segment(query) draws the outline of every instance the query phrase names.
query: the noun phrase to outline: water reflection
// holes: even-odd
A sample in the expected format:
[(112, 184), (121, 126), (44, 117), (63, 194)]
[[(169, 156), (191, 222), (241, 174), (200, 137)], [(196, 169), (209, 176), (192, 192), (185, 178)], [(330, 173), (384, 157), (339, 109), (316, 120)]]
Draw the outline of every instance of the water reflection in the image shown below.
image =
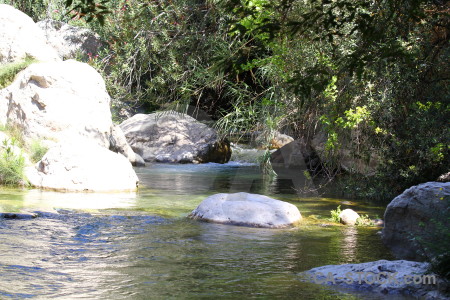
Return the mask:
[(342, 229), (343, 237), (343, 238), (341, 242), (340, 253), (341, 256), (346, 263), (356, 262), (357, 247), (358, 241), (358, 232), (356, 227), (354, 226), (345, 226), (343, 230)]

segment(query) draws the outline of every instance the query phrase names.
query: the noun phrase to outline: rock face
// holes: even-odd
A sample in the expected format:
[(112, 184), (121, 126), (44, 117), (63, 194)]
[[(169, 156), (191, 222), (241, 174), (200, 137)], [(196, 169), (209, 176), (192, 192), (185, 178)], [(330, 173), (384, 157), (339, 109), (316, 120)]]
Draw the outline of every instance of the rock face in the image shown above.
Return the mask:
[(226, 194), (222, 193), (213, 195), (205, 199), (190, 215), (191, 218), (210, 222), (247, 226), (271, 228), (279, 228), (288, 227), (301, 220), (301, 215), (296, 206), (292, 204), (270, 198), (266, 196), (240, 192), (242, 193)]
[(224, 163), (228, 161), (231, 155), (231, 149), (228, 142), (220, 142), (214, 130), (187, 115), (175, 112), (169, 111), (159, 113), (147, 114), (138, 114), (123, 122), (120, 126), (133, 150), (137, 153), (146, 161), (190, 163), (202, 163), (211, 162)]
[(339, 216), (340, 222), (345, 225), (355, 225), (357, 220), (360, 216), (356, 212), (351, 209), (346, 209), (342, 211)]
[[(450, 183), (429, 182), (415, 186), (406, 190), (400, 195), (393, 199), (386, 209), (384, 217), (384, 228), (382, 232), (382, 239), (385, 244), (391, 248), (393, 252), (398, 258), (416, 260), (423, 260), (424, 257), (420, 250), (423, 248), (411, 239), (419, 237), (425, 238), (424, 242), (431, 243), (439, 243), (443, 237), (437, 232), (437, 227), (450, 228)], [(427, 254), (432, 256), (432, 252)]]
[(40, 28), (35, 24), (31, 18), (22, 12), (8, 5), (0, 4), (0, 64), (8, 63), (25, 59), (26, 56), (34, 58), (40, 61), (58, 61), (60, 60), (55, 50), (47, 44), (44, 34)]
[(39, 63), (33, 64), (17, 75), (15, 81), (0, 93), (7, 99), (0, 99), (1, 103), (7, 103), (6, 115), (0, 116), (0, 123), (7, 124), (18, 128), (23, 132), (24, 140), (42, 140), (59, 141), (63, 139), (69, 139), (74, 136), (83, 136), (95, 141), (100, 145), (109, 148), (109, 138), (112, 125), (111, 115), (109, 106), (110, 98), (106, 90), (102, 77), (90, 65), (71, 60), (53, 63)]
[(63, 191), (92, 191), (101, 192), (124, 191), (133, 191), (137, 188), (138, 179), (130, 163), (123, 155), (116, 153), (89, 141), (83, 140), (79, 140), (75, 143), (70, 143), (58, 144), (52, 147), (34, 167), (27, 167), (26, 172), (27, 178), (33, 186), (41, 188)]
[(86, 28), (74, 27), (63, 22), (47, 19), (36, 23), (43, 30), (47, 43), (55, 49), (61, 59), (68, 59), (75, 58), (78, 53), (93, 57), (97, 54), (102, 44), (98, 35)]
[(431, 274), (427, 274), (428, 264), (403, 260), (392, 261), (382, 260), (358, 264), (331, 265), (315, 268), (301, 274), (304, 279), (314, 283), (329, 285), (352, 290), (375, 293), (385, 297), (389, 295), (410, 295), (422, 299), (449, 299), (443, 294), (445, 287), (445, 282), (435, 275)]

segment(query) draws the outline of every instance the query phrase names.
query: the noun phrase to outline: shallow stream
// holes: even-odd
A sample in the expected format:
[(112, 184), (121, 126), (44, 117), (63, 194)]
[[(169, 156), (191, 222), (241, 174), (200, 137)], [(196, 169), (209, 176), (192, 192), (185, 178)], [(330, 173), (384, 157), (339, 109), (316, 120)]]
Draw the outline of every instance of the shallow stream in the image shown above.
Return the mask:
[[(62, 193), (34, 190), (0, 190), (0, 212), (37, 212), (39, 217), (26, 220), (0, 219), (0, 299), (28, 298), (93, 299), (171, 299), (228, 298), (341, 299), (384, 299), (377, 296), (340, 291), (300, 280), (299, 273), (314, 267), (330, 264), (355, 263), (392, 258), (377, 234), (380, 228), (333, 226), (326, 225), (331, 210), (341, 205), (372, 217), (383, 215), (384, 208), (362, 201), (347, 201), (343, 199), (301, 198), (287, 179), (271, 181), (262, 176), (258, 167), (250, 164), (230, 163), (223, 165), (215, 164), (193, 165), (154, 164), (136, 170), (142, 184), (137, 194)], [(207, 196), (220, 192), (246, 192), (259, 193), (296, 204), (305, 220), (295, 229), (261, 229), (206, 223), (189, 220), (185, 217)], [(407, 299), (405, 296), (389, 299)]]

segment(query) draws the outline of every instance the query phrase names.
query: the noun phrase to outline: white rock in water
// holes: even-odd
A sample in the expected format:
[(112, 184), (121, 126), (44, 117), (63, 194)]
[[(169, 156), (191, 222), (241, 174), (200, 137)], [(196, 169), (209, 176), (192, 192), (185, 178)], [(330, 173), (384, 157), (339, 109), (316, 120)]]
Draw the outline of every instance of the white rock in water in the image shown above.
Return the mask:
[(299, 221), (302, 217), (297, 207), (292, 204), (278, 200), (273, 199), (266, 196), (241, 192), (232, 194), (221, 193), (213, 195), (205, 199), (190, 215), (191, 218), (201, 220), (219, 223), (248, 226), (271, 228), (281, 228), (290, 226)]
[(340, 222), (345, 225), (355, 225), (357, 220), (360, 216), (356, 212), (351, 209), (346, 209), (342, 211), (339, 216)]
[(35, 166), (26, 168), (26, 175), (31, 184), (36, 187), (64, 191), (92, 191), (101, 192), (134, 191), (137, 187), (138, 179), (129, 161), (122, 155), (108, 150), (90, 141), (79, 140), (73, 143), (58, 144), (51, 148)]

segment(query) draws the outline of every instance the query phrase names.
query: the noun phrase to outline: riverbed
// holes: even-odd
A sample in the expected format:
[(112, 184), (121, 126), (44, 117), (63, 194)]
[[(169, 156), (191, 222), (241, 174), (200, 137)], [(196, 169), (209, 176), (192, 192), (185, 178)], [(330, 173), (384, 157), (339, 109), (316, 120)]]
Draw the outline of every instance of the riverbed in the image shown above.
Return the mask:
[[(382, 216), (385, 208), (366, 201), (302, 196), (291, 181), (284, 179), (271, 179), (264, 176), (256, 165), (232, 162), (227, 164), (178, 165), (164, 164), (151, 164), (143, 168), (135, 168), (141, 182), (138, 193), (107, 194), (95, 193), (58, 193), (49, 191), (0, 189), (0, 211), (37, 213), (37, 218), (20, 220), (0, 219), (0, 299), (32, 298), (87, 299), (171, 299), (225, 298), (344, 299), (384, 299), (379, 296), (342, 291), (302, 281), (298, 274), (311, 268), (329, 264), (356, 263), (393, 258), (381, 242), (378, 234), (379, 228), (329, 225), (330, 210), (340, 205), (371, 217)], [(304, 219), (295, 229), (264, 229), (205, 223), (191, 220), (185, 217), (206, 197), (219, 192), (244, 192), (259, 193), (292, 203), (298, 207)], [(402, 296), (389, 299), (410, 299)]]

